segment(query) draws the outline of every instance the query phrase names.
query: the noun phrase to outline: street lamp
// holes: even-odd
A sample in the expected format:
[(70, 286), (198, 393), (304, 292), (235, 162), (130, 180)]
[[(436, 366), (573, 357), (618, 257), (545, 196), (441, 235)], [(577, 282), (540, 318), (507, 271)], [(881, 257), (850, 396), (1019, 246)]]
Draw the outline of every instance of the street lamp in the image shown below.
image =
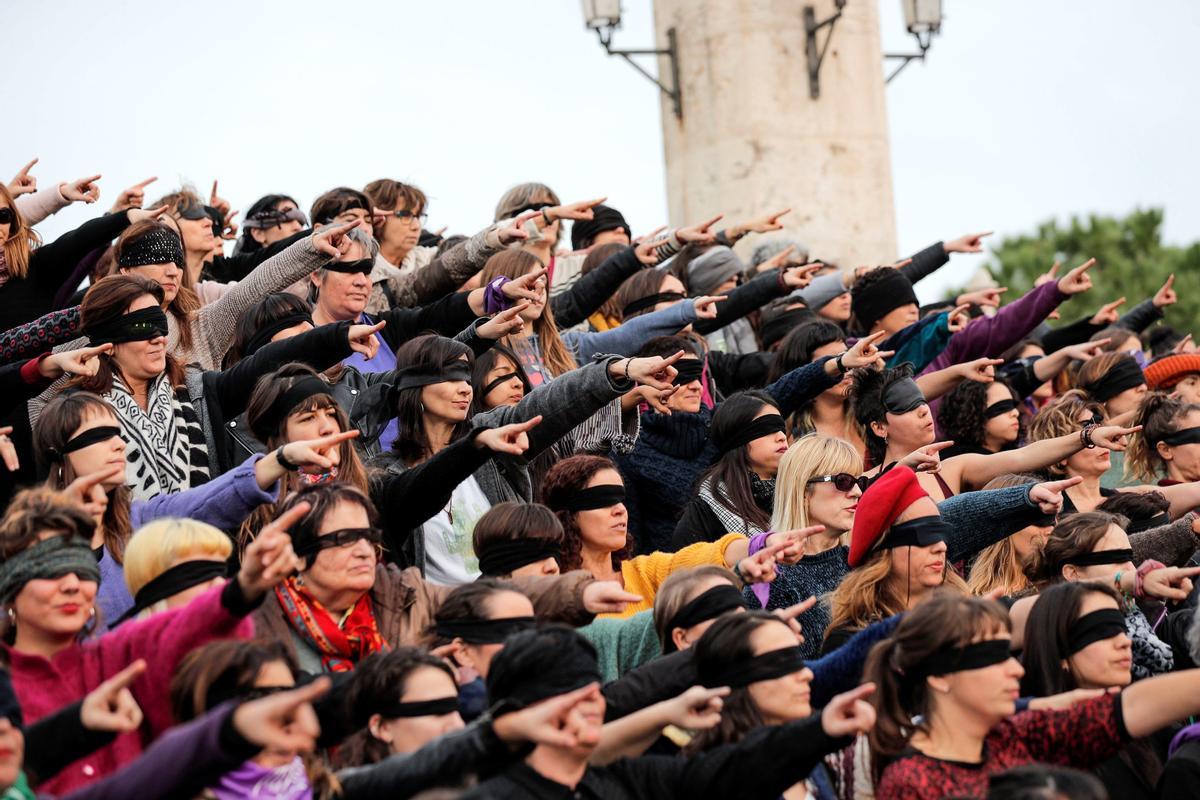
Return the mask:
[[(833, 27), (842, 15), (846, 0), (835, 0), (836, 13), (830, 17), (818, 23), (816, 19), (815, 8), (811, 5), (806, 5), (803, 10), (806, 35), (806, 51), (809, 82), (810, 99), (819, 99), (819, 72), (833, 33)], [(817, 34), (821, 29), (829, 27), (823, 44), (818, 47)]]
[(921, 52), (917, 53), (884, 54), (884, 59), (898, 59), (903, 62), (885, 79), (889, 84), (911, 61), (918, 60), (924, 61), (934, 35), (939, 32), (942, 19), (942, 8), (941, 0), (902, 0), (902, 9), (904, 14), (906, 29), (916, 40)]
[[(676, 31), (674, 27), (667, 30), (667, 39), (668, 43), (666, 49), (614, 49), (611, 45), (613, 31), (620, 26), (621, 18), (620, 0), (582, 0), (585, 24), (588, 29), (595, 30), (602, 46), (609, 55), (621, 56), (640, 73), (660, 88), (663, 93), (672, 100), (674, 112), (677, 119), (682, 120), (682, 108), (676, 36)], [(632, 59), (636, 55), (668, 56), (671, 75), (671, 84), (670, 88)]]

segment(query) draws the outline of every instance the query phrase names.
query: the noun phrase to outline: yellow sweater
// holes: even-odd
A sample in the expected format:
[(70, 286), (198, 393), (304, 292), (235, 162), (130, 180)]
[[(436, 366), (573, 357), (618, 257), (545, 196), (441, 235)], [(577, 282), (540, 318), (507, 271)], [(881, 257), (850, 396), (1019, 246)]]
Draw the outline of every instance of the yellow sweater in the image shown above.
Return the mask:
[(668, 575), (677, 570), (712, 564), (726, 566), (725, 553), (730, 543), (747, 538), (741, 533), (730, 533), (715, 542), (699, 542), (672, 553), (656, 552), (626, 560), (620, 565), (625, 590), (642, 596), (642, 602), (629, 604), (624, 611), (618, 614), (603, 614), (598, 616), (625, 618), (644, 610), (652, 608), (657, 590)]

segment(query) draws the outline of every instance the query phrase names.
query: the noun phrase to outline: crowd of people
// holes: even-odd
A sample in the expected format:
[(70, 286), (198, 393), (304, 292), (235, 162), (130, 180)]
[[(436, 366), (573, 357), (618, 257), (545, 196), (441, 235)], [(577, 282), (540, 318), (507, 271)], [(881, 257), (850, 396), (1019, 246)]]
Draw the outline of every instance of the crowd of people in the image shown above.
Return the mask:
[(544, 183), (518, 184), (461, 235), (426, 230), (427, 194), (391, 178), (325, 191), (305, 209), (288, 194), (265, 194), (240, 215), (217, 193), (181, 186), (149, 201), (153, 178), (121, 191), (109, 209), (50, 242), (36, 226), (73, 203), (100, 209), (100, 176), (49, 184), (35, 175), (36, 158), (0, 189), (0, 605), (0, 797), (139, 798), (764, 798), (1181, 798), (1200, 794), (1200, 631), (1192, 580), (1200, 570), (1200, 352), (1162, 317), (1177, 299), (1174, 278), (1123, 314), (1111, 302), (1076, 320), (1060, 319), (1059, 305), (1104, 281), (1103, 265), (1051, 266), (1022, 297), (987, 288), (921, 306), (913, 287), (960, 253), (981, 252), (986, 232), (941, 241), (892, 265), (837, 264), (782, 234), (787, 210), (732, 223), (717, 215), (668, 230), (636, 231), (606, 198), (565, 203)]

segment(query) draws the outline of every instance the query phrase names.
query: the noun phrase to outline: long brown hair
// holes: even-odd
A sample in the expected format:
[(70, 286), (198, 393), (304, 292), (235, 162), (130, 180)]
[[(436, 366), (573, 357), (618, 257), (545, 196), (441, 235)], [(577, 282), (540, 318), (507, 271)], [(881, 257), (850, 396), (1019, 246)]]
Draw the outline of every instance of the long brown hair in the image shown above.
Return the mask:
[[(561, 338), (554, 318), (547, 288), (547, 302), (541, 316), (532, 323), (533, 332), (537, 335), (545, 367), (552, 376), (557, 377), (578, 367), (573, 355)], [(524, 250), (510, 249), (492, 256), (485, 264), (481, 280), (485, 286), (500, 275), (513, 280), (543, 265), (536, 256)], [(511, 336), (506, 336), (502, 342), (511, 348)]]
[(1030, 581), (1041, 588), (1064, 580), (1061, 570), (1068, 560), (1092, 552), (1097, 543), (1104, 537), (1112, 524), (1124, 529), (1129, 521), (1125, 516), (1099, 511), (1070, 514), (1055, 526), (1042, 548), (1026, 566), (1025, 572)]
[(15, 204), (15, 199), (4, 183), (0, 181), (0, 197), (11, 211), (13, 216), (13, 221), (10, 225), (10, 233), (3, 246), (3, 251), (8, 271), (12, 277), (23, 279), (27, 276), (32, 251), (41, 244), (40, 236), (27, 222)]
[(1177, 396), (1159, 392), (1149, 392), (1143, 397), (1132, 425), (1143, 427), (1140, 431), (1131, 435), (1125, 455), (1124, 472), (1126, 477), (1133, 477), (1143, 482), (1152, 483), (1158, 479), (1160, 470), (1165, 471), (1165, 463), (1157, 448), (1157, 444), (1180, 428), (1182, 420), (1192, 411), (1200, 411), (1200, 405), (1186, 402)]
[(904, 616), (893, 635), (874, 646), (869, 655), (864, 670), (864, 681), (874, 682), (876, 689), (871, 699), (877, 713), (876, 724), (868, 735), (873, 755), (894, 756), (905, 749), (912, 734), (918, 730), (928, 733), (933, 702), (922, 667), (930, 657), (944, 647), (965, 647), (980, 637), (1010, 632), (1011, 626), (1006, 609), (993, 601), (939, 589), (934, 595)]
[[(598, 268), (610, 258), (628, 247), (616, 242), (610, 242), (593, 247), (588, 253), (580, 269), (580, 274), (585, 275)], [(607, 319), (621, 320), (621, 309), (614, 294), (607, 299), (597, 311)]]
[[(252, 428), (265, 415), (277, 399), (285, 393), (297, 382), (307, 377), (317, 377), (317, 373), (308, 366), (292, 362), (259, 379), (247, 405), (247, 418)], [(277, 510), (284, 499), (300, 485), (295, 473), (290, 473), (282, 482), (276, 503), (260, 505), (243, 523), (239, 532), (239, 547), (245, 548), (263, 527), (275, 518)], [(338, 447), (339, 459), (337, 480), (354, 486), (365, 493), (369, 493), (368, 472), (358, 455), (351, 440), (340, 442)], [(343, 432), (350, 429), (348, 417), (332, 396), (333, 386), (329, 395), (315, 395), (304, 400), (287, 415), (330, 408), (334, 409), (339, 428)], [(264, 443), (269, 452), (287, 443), (286, 418), (280, 421), (279, 427)]]
[[(82, 323), (85, 328), (91, 325), (113, 321), (125, 315), (132, 303), (144, 296), (150, 295), (161, 307), (164, 297), (162, 288), (155, 282), (137, 275), (113, 275), (101, 279), (87, 291), (80, 306)], [(100, 354), (97, 375), (76, 377), (67, 384), (98, 394), (104, 394), (112, 390), (114, 374), (120, 375), (120, 368), (112, 354)], [(184, 385), (185, 369), (168, 351), (166, 355), (166, 374), (171, 386), (178, 387)]]
[[(547, 506), (557, 509), (568, 503), (568, 499), (587, 486), (588, 482), (600, 471), (607, 469), (617, 471), (614, 463), (606, 457), (590, 455), (574, 455), (560, 461), (547, 472), (541, 486), (541, 497)], [(562, 552), (558, 559), (561, 571), (565, 572), (581, 569), (582, 535), (576, 520), (577, 511), (554, 510), (564, 530)], [(625, 547), (611, 555), (613, 569), (619, 571), (621, 563), (631, 555), (634, 545), (632, 534), (627, 533)]]
[[(39, 469), (48, 472), (46, 485), (56, 490), (63, 490), (79, 476), (71, 465), (68, 455), (64, 455), (61, 461), (50, 461), (48, 455), (52, 450), (61, 452), (76, 430), (91, 416), (108, 416), (117, 419), (117, 415), (108, 403), (100, 397), (89, 392), (80, 391), (59, 394), (48, 403), (34, 426), (33, 435), (33, 446), (39, 460)], [(126, 543), (132, 534), (131, 511), (131, 495), (128, 486), (123, 483), (113, 489), (107, 490), (108, 503), (101, 521), (104, 543), (109, 554), (118, 565), (122, 563)]]
[[(1003, 589), (1006, 596), (1024, 592), (1032, 587), (1024, 571), (1025, 567), (1013, 543), (1013, 537), (1009, 536), (981, 550), (971, 567), (967, 581), (968, 590), (974, 595), (984, 595), (998, 588)], [(1037, 484), (1038, 478), (1028, 475), (1005, 474), (995, 477), (984, 486), (984, 490), (1007, 488), (1012, 486)]]
[[(163, 309), (177, 320), (179, 336), (179, 349), (183, 352), (191, 351), (193, 343), (192, 333), (188, 323), (192, 315), (201, 308), (201, 303), (195, 291), (190, 273), (187, 267), (185, 254), (185, 263), (177, 265), (181, 273), (180, 283), (175, 298)], [(132, 225), (121, 234), (114, 247), (112, 265), (113, 275), (131, 275), (118, 265), (122, 252), (128, 247), (135, 244), (155, 232), (165, 231), (180, 239), (181, 250), (183, 246), (181, 237), (173, 228), (156, 220), (143, 220)], [(164, 298), (159, 297), (160, 306)]]

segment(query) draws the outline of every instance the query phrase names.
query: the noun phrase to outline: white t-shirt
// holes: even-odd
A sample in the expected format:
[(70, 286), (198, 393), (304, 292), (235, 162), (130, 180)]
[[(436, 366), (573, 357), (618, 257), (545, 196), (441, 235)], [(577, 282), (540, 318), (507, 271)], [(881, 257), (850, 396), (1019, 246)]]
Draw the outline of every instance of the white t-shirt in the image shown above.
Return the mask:
[(425, 547), (425, 572), (427, 581), (440, 585), (457, 585), (473, 581), (480, 576), (478, 559), (473, 550), (473, 529), (479, 518), (490, 509), (490, 503), (474, 477), (470, 476), (453, 490), (448, 510), (444, 508), (422, 525)]

